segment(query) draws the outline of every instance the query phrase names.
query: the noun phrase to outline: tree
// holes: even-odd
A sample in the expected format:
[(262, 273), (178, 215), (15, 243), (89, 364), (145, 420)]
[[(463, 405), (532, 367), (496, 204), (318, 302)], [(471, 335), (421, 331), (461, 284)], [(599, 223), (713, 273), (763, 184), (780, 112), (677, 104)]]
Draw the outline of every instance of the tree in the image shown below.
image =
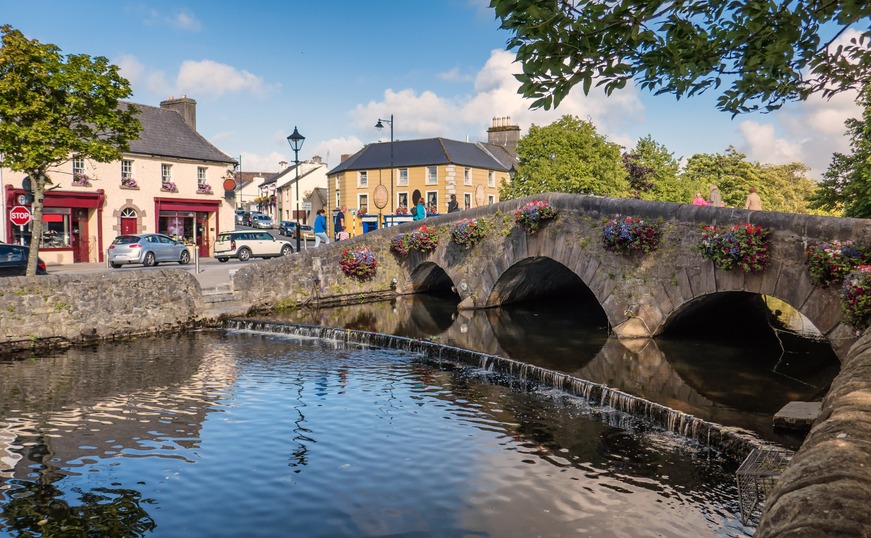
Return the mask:
[(684, 202), (689, 194), (691, 187), (685, 185), (678, 174), (679, 164), (673, 153), (668, 151), (665, 146), (656, 142), (649, 134), (638, 141), (633, 151), (624, 155), (624, 162), (629, 176), (630, 186), (633, 196), (641, 199), (674, 202)]
[(604, 136), (598, 134), (593, 123), (571, 116), (564, 116), (552, 124), (544, 127), (532, 125), (527, 135), (518, 140), (517, 151), (519, 169), (516, 178), (509, 183), (503, 183), (500, 189), (500, 198), (504, 200), (545, 192), (585, 193), (607, 196), (625, 196), (629, 193), (626, 171), (622, 164), (621, 149), (618, 144), (608, 142)]
[(101, 162), (109, 162), (119, 159), (131, 140), (137, 137), (141, 126), (135, 116), (139, 111), (133, 106), (119, 106), (119, 100), (129, 97), (131, 93), (129, 82), (120, 75), (117, 66), (111, 65), (105, 57), (91, 57), (83, 54), (62, 56), (57, 46), (29, 39), (8, 24), (0, 27), (3, 42), (0, 48), (0, 165), (29, 175), (33, 189), (33, 219), (27, 275), (35, 275), (39, 243), (42, 233), (42, 205), (45, 189), (54, 182), (47, 174), (49, 170), (77, 156)]
[[(679, 2), (660, 0), (617, 0), (609, 3), (598, 0), (549, 0), (541, 3), (527, 0), (491, 0), (501, 27), (513, 33), (507, 44), (508, 50), (516, 49), (516, 58), (524, 71), (515, 77), (521, 82), (520, 93), (533, 100), (532, 108), (553, 108), (579, 83), (587, 94), (594, 80), (609, 94), (634, 79), (641, 88), (683, 97), (726, 86), (718, 99), (718, 108), (736, 114), (760, 109), (775, 110), (785, 102), (804, 99), (816, 91), (827, 97), (849, 88), (858, 89), (871, 77), (871, 31), (866, 24), (871, 16), (871, 4), (864, 0), (774, 2), (769, 0), (687, 0)], [(853, 27), (861, 33), (847, 44), (835, 46), (835, 41)]]
[[(694, 154), (687, 162), (683, 176), (684, 180), (691, 188), (692, 193), (696, 192), (707, 193), (709, 184), (717, 185), (726, 206), (743, 208), (750, 187), (756, 187), (763, 199), (768, 200), (764, 195), (765, 188), (757, 165), (746, 160), (746, 155), (736, 151), (733, 147), (729, 147), (724, 154)], [(687, 203), (691, 201), (690, 195), (683, 201)]]
[(811, 201), (810, 207), (833, 211), (842, 212), (845, 217), (871, 218), (871, 86), (860, 95), (859, 103), (863, 108), (862, 119), (852, 118), (846, 121), (847, 131), (851, 139), (852, 154), (835, 153), (817, 192)]

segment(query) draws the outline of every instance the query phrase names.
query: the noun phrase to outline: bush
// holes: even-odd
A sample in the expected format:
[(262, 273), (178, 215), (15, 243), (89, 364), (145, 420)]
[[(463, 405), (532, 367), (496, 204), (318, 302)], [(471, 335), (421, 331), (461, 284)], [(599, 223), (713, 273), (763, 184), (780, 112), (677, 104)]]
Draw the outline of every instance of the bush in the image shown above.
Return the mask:
[(376, 273), (377, 264), (374, 253), (368, 247), (361, 247), (351, 250), (344, 250), (340, 261), (341, 270), (348, 276), (356, 277), (361, 280), (371, 278)]
[(846, 275), (840, 293), (842, 310), (845, 322), (857, 330), (864, 330), (871, 326), (871, 265), (860, 265), (853, 271)]
[(556, 219), (560, 212), (546, 201), (535, 201), (526, 204), (517, 210), (515, 216), (515, 220), (517, 225), (524, 229), (527, 234), (534, 235), (538, 232), (542, 223), (548, 220)]
[(438, 245), (439, 241), (437, 233), (434, 228), (424, 225), (409, 233), (407, 239), (409, 249), (413, 249), (423, 253), (428, 253), (435, 249)]
[(731, 227), (713, 226), (704, 226), (698, 249), (704, 258), (713, 262), (716, 267), (725, 270), (730, 270), (737, 267), (745, 272), (756, 272), (764, 270), (770, 261), (769, 250), (769, 241), (770, 231), (751, 224), (741, 223)]
[(475, 219), (471, 220), (467, 219), (463, 219), (453, 224), (451, 231), (451, 236), (454, 243), (466, 249), (470, 248), (479, 242), (485, 235), (485, 228), (482, 223)]
[(603, 246), (607, 251), (625, 255), (639, 252), (644, 253), (652, 252), (657, 248), (661, 234), (659, 225), (655, 223), (645, 223), (642, 219), (628, 216), (622, 219), (617, 214), (615, 218), (609, 219), (604, 226), (602, 238)]
[(816, 285), (825, 287), (835, 284), (841, 284), (845, 276), (867, 260), (866, 254), (861, 250), (853, 245), (852, 241), (841, 242), (836, 240), (829, 243), (825, 242), (815, 243), (807, 247), (805, 263), (812, 281)]

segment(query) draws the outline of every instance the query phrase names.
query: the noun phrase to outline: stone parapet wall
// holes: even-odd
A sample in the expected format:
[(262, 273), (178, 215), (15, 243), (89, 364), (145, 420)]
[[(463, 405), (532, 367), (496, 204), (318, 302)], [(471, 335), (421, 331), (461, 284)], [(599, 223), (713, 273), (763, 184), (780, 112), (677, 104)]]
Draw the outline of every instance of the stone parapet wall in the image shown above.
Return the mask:
[(0, 290), (0, 343), (60, 337), (74, 342), (176, 330), (192, 326), (201, 318), (203, 309), (202, 291), (195, 277), (186, 271), (165, 269), (143, 271), (132, 271), (3, 278)]
[(871, 403), (871, 330), (868, 330), (851, 348), (823, 403), (821, 413), (810, 433), (769, 496), (756, 535), (760, 537), (871, 537)]

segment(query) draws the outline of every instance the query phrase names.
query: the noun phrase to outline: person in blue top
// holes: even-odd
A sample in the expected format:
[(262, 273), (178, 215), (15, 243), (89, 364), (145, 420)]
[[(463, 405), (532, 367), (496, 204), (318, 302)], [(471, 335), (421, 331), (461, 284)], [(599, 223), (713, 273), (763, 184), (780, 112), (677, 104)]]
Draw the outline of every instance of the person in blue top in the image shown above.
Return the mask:
[(314, 222), (313, 229), (315, 240), (314, 248), (318, 248), (322, 239), (327, 245), (330, 243), (327, 233), (325, 212), (322, 208), (317, 211), (317, 215)]
[(413, 221), (423, 220), (426, 216), (426, 208), (424, 204), (423, 198), (421, 196), (418, 200), (415, 207), (415, 211), (413, 217)]

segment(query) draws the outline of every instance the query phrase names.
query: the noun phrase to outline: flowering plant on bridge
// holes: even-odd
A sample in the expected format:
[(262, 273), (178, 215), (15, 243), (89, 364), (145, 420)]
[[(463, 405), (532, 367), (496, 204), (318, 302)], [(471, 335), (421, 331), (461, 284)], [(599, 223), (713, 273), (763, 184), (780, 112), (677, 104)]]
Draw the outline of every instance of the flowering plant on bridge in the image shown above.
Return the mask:
[(698, 248), (704, 258), (713, 262), (716, 267), (725, 270), (730, 270), (737, 267), (745, 272), (756, 272), (764, 270), (770, 261), (769, 248), (769, 241), (770, 231), (759, 226), (745, 223), (741, 223), (730, 227), (716, 226), (704, 226), (701, 239)]
[(661, 234), (659, 225), (655, 223), (647, 223), (640, 218), (628, 216), (621, 219), (619, 214), (605, 223), (602, 236), (603, 246), (607, 251), (625, 255), (639, 252), (648, 254), (657, 248)]
[(845, 322), (857, 330), (863, 330), (871, 326), (871, 265), (861, 265), (845, 277), (840, 293), (842, 310)]
[(806, 249), (806, 263), (812, 282), (816, 285), (825, 287), (843, 282), (845, 276), (862, 263), (867, 260), (866, 254), (854, 245), (852, 241), (835, 241), (829, 242), (813, 243)]
[(534, 235), (538, 232), (542, 223), (548, 220), (556, 219), (560, 212), (546, 201), (534, 201), (524, 205), (516, 211), (515, 218), (516, 224), (525, 230), (527, 234)]
[(403, 257), (407, 255), (409, 250), (408, 233), (401, 233), (394, 236), (391, 240), (390, 250), (398, 254)]
[(373, 277), (376, 271), (377, 265), (374, 253), (367, 247), (360, 247), (350, 250), (347, 249), (343, 251), (340, 263), (341, 269), (347, 276), (351, 276), (360, 279), (367, 279)]
[(408, 247), (423, 253), (428, 253), (435, 249), (438, 245), (439, 241), (437, 233), (434, 228), (423, 225), (407, 235)]
[(484, 225), (477, 219), (462, 219), (451, 226), (451, 236), (454, 243), (466, 249), (470, 248), (479, 242), (485, 235)]

